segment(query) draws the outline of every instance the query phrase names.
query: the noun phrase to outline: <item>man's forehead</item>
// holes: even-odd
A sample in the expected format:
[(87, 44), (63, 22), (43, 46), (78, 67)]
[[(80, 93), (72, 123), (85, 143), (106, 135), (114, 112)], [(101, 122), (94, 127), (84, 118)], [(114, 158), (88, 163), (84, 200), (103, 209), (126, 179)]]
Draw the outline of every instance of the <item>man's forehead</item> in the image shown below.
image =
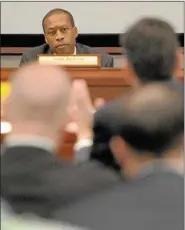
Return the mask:
[(67, 13), (63, 13), (59, 12), (61, 13), (56, 13), (51, 15), (46, 18), (44, 23), (46, 27), (47, 26), (48, 28), (52, 27), (50, 28), (57, 26), (61, 26), (65, 24), (71, 24), (71, 21), (69, 15), (65, 14)]

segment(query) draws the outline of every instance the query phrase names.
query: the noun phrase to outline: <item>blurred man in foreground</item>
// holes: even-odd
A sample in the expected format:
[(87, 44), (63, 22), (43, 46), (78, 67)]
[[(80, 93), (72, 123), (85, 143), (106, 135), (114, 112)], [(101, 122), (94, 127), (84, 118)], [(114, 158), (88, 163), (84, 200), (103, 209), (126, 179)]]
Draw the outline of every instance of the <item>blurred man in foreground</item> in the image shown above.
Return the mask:
[(115, 129), (114, 137), (112, 138), (110, 146), (124, 173), (127, 179), (128, 183), (119, 182), (120, 184), (87, 199), (57, 214), (63, 217), (63, 220), (69, 221), (74, 224), (98, 230), (103, 230), (122, 229), (131, 230), (135, 229), (142, 230), (183, 230), (184, 212), (184, 191), (183, 162), (184, 150), (183, 146), (184, 130), (184, 107), (183, 96), (178, 90), (171, 86), (163, 84), (150, 84), (134, 90), (129, 94), (118, 100), (115, 104), (114, 117), (119, 124)]
[(68, 204), (85, 197), (92, 193), (97, 192), (114, 185), (119, 179), (109, 170), (107, 170), (96, 162), (90, 162), (82, 167), (78, 167), (72, 164), (60, 161), (56, 157), (57, 148), (62, 140), (61, 136), (68, 117), (67, 111), (71, 97), (71, 85), (68, 74), (60, 67), (41, 65), (33, 63), (25, 66), (16, 71), (11, 78), (11, 82), (12, 88), (10, 96), (6, 99), (6, 119), (12, 124), (12, 132), (8, 134), (4, 141), (4, 151), (1, 158), (1, 196), (10, 203), (16, 213), (20, 213), (25, 212), (34, 213), (41, 216), (50, 217), (53, 211), (59, 208), (65, 208)]
[(43, 19), (42, 24), (46, 43), (40, 46), (31, 49), (23, 54), (20, 64), (21, 66), (29, 62), (36, 61), (37, 57), (37, 54), (62, 54), (66, 55), (87, 54), (101, 54), (101, 67), (113, 67), (113, 57), (101, 50), (94, 48), (78, 43), (76, 43), (76, 39), (78, 35), (78, 30), (75, 24), (74, 19), (71, 13), (63, 9), (57, 8), (53, 9), (46, 14)]
[[(141, 85), (157, 81), (164, 82), (169, 82), (183, 92), (183, 84), (181, 84), (175, 79), (174, 75), (179, 66), (180, 57), (182, 54), (179, 49), (177, 38), (173, 28), (165, 21), (155, 18), (143, 18), (132, 25), (125, 33), (120, 35), (120, 44), (124, 51), (125, 59), (127, 62), (127, 66), (130, 73), (130, 78), (135, 79), (135, 85), (132, 87), (138, 87)], [(86, 155), (86, 160), (90, 156), (91, 159), (95, 159), (112, 168), (119, 171), (120, 167), (113, 155), (109, 147), (109, 141), (112, 135), (112, 127), (115, 123), (111, 111), (115, 110), (114, 103), (109, 103), (101, 108), (94, 114), (90, 113), (85, 107), (89, 107), (89, 100), (83, 96), (89, 93), (84, 93), (80, 87), (81, 94), (76, 94), (75, 98), (77, 101), (79, 109), (74, 116), (76, 116), (76, 122), (80, 124), (79, 129), (77, 133), (78, 139), (75, 150), (77, 155)], [(92, 133), (92, 125), (91, 120), (94, 120), (93, 129)], [(85, 85), (84, 91), (89, 91)], [(89, 116), (94, 117), (90, 119)]]

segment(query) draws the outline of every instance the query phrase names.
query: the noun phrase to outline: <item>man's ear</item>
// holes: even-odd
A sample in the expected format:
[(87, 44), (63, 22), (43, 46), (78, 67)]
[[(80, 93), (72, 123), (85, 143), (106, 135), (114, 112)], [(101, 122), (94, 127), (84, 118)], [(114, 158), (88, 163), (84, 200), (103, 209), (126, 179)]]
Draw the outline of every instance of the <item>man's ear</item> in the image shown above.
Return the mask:
[(75, 37), (76, 39), (78, 36), (78, 28), (76, 27), (74, 27)]
[(119, 136), (117, 136), (113, 137), (110, 141), (109, 146), (110, 144), (110, 148), (114, 155), (117, 161), (122, 165), (124, 163), (125, 159), (127, 156), (127, 146), (124, 140)]
[(47, 38), (45, 36), (45, 41), (48, 45), (49, 44)]
[(175, 75), (176, 77), (176, 72), (180, 71), (178, 70), (181, 69), (183, 68), (184, 59), (183, 61), (184, 58), (183, 53), (181, 48), (179, 47), (176, 52), (176, 63), (174, 73), (175, 71)]

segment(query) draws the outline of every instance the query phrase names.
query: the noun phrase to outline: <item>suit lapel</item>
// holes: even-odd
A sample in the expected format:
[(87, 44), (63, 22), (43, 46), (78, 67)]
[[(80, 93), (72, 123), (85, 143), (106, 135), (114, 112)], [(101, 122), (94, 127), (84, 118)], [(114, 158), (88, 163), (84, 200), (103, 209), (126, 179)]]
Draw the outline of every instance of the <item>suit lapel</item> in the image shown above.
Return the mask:
[(48, 44), (46, 43), (45, 42), (43, 50), (43, 54), (52, 54), (53, 53)]
[(47, 54), (52, 54), (53, 53), (51, 49), (49, 48), (51, 47), (48, 47), (47, 52)]
[(77, 44), (76, 42), (76, 53), (79, 54), (83, 53), (83, 49), (78, 42)]

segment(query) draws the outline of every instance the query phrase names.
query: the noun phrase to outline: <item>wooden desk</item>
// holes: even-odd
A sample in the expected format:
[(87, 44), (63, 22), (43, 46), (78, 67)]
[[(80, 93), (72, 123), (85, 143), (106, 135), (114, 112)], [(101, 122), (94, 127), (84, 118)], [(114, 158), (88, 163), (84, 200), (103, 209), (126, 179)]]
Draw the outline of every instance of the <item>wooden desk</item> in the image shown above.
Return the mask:
[[(107, 102), (123, 94), (129, 90), (131, 90), (135, 83), (135, 81), (130, 72), (129, 69), (121, 70), (123, 69), (110, 69), (68, 69), (69, 72), (72, 79), (86, 79), (89, 87), (90, 92), (92, 99), (99, 97), (103, 97)], [(68, 159), (72, 159), (72, 150), (75, 139), (75, 135), (67, 133), (65, 133), (63, 142), (62, 140), (58, 149), (59, 156)], [(15, 69), (7, 68), (1, 68), (1, 81), (8, 81), (8, 79), (11, 74)], [(179, 79), (184, 79), (184, 70), (178, 70), (176, 74)]]

